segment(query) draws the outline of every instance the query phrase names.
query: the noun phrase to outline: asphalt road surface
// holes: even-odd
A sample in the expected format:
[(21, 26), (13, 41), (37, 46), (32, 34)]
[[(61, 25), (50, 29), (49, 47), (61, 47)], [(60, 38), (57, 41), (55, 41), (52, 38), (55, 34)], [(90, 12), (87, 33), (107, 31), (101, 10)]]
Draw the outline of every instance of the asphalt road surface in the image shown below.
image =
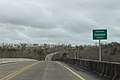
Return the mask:
[(58, 62), (52, 61), (46, 61), (42, 62), (36, 61), (23, 61), (25, 62), (20, 62), (8, 64), (0, 65), (0, 80), (103, 80), (105, 79), (101, 78), (98, 76), (94, 74), (83, 70), (79, 70), (75, 69), (74, 68), (69, 66), (66, 64)]
[(59, 52), (55, 52), (55, 53), (48, 54), (45, 59), (45, 61), (52, 61), (52, 57), (58, 53)]

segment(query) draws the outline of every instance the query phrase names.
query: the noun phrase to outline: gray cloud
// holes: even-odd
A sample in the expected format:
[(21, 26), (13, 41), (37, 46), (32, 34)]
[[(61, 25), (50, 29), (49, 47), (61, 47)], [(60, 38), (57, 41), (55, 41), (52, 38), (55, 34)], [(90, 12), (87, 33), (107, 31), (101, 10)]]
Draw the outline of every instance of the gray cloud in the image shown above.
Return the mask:
[(53, 0), (0, 0), (0, 42), (10, 42), (17, 43), (21, 42), (40, 43), (53, 43), (80, 44), (93, 44), (94, 42), (92, 39), (92, 30), (95, 29), (100, 28), (104, 28), (108, 29), (109, 39), (108, 37), (108, 42), (115, 41), (119, 41), (120, 33), (119, 35), (120, 17), (120, 1), (118, 0), (69, 0), (59, 0), (61, 1)]
[(5, 23), (15, 24), (20, 25), (31, 26), (43, 28), (50, 28), (54, 27), (56, 20), (55, 15), (53, 15), (51, 11), (47, 10), (43, 5), (42, 7), (42, 3), (39, 2), (39, 5), (37, 2), (33, 1), (29, 1), (28, 0), (26, 1), (14, 0), (10, 1), (6, 0), (3, 1), (4, 0), (0, 1), (4, 3), (0, 5), (0, 22)]

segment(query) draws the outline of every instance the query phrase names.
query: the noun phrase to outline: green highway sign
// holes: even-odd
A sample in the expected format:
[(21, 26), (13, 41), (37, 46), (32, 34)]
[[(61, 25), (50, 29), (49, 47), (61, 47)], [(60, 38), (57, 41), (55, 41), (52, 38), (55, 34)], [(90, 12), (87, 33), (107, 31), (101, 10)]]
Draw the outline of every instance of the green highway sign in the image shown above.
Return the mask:
[(95, 29), (97, 30), (93, 30), (93, 40), (100, 40), (107, 39), (107, 29)]

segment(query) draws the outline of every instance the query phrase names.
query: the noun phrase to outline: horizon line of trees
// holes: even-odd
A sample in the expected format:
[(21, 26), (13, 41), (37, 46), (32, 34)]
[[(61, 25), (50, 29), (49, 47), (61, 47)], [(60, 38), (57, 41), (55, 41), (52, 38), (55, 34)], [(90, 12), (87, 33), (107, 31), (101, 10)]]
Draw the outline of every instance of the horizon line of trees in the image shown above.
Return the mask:
[[(98, 60), (98, 45), (94, 44), (96, 45), (80, 45), (72, 46), (70, 43), (69, 45), (63, 44), (59, 45), (51, 44), (52, 45), (48, 44), (28, 44), (24, 43), (16, 44), (8, 44), (2, 43), (0, 46), (0, 58), (28, 58), (40, 60), (45, 60), (46, 55), (51, 54), (49, 53), (58, 52), (62, 54), (60, 56), (60, 54), (55, 57), (55, 59), (61, 58), (65, 58), (68, 57), (66, 58), (79, 59), (91, 59)], [(113, 61), (120, 62), (120, 43), (114, 42), (110, 42), (112, 43), (108, 43), (102, 44), (102, 60), (109, 61)]]

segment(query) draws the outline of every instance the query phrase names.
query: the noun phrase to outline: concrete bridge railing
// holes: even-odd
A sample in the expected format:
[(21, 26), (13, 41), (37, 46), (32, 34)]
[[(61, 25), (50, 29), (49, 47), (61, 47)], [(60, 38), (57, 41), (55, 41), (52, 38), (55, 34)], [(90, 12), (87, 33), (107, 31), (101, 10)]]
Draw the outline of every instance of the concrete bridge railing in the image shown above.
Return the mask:
[(84, 68), (82, 69), (88, 70), (100, 75), (109, 79), (110, 80), (120, 80), (120, 63), (110, 62), (102, 61), (100, 62), (96, 60), (92, 60), (86, 59), (88, 60), (82, 59), (61, 59), (60, 61), (73, 65), (79, 67), (80, 68)]
[(36, 61), (38, 60), (31, 59), (19, 58), (0, 58), (0, 64), (9, 63), (22, 61)]

